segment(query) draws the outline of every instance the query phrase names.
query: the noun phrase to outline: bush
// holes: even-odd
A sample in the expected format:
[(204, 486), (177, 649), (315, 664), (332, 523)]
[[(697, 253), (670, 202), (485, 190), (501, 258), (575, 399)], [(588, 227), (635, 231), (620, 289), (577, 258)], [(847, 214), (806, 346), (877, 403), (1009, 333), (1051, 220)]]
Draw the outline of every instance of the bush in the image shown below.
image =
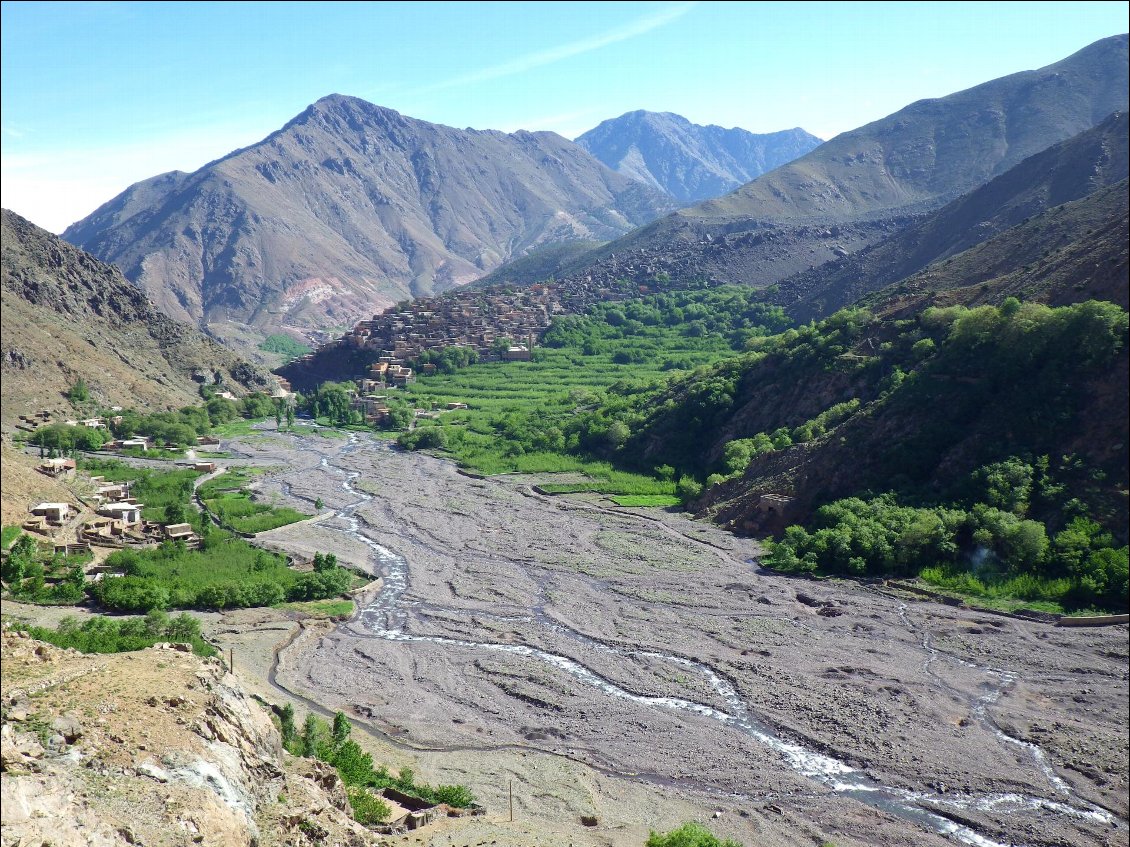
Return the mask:
[(352, 788), (347, 792), (353, 811), (354, 819), (365, 827), (385, 823), (391, 815), (391, 810), (387, 803), (364, 788)]
[(661, 834), (652, 830), (646, 843), (646, 847), (743, 847), (740, 843), (729, 839), (722, 841), (705, 827), (696, 823), (685, 823), (678, 828), (667, 833)]

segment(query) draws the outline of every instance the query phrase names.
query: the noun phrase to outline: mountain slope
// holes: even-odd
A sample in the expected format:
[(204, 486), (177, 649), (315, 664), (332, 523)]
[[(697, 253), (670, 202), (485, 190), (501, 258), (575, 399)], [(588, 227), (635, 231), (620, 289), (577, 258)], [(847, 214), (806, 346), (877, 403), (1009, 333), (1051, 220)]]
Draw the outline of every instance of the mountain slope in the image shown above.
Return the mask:
[[(932, 263), (963, 252), (1048, 209), (1083, 197), (1130, 177), (1127, 112), (1115, 112), (1099, 125), (1022, 161), (1007, 172), (872, 247), (783, 281), (775, 300), (801, 320), (826, 315), (878, 289), (917, 272)], [(1030, 238), (997, 253), (1017, 260), (1014, 268), (1032, 260), (1036, 253), (1057, 245), (1053, 240)], [(995, 262), (978, 268), (968, 267), (968, 274), (988, 278), (1006, 271)]]
[(332, 95), (318, 101), (265, 140), (187, 174), (172, 172), (135, 185), (65, 231), (64, 238), (117, 265), (168, 313), (179, 318), (217, 326), (230, 319), (263, 327), (341, 325), (402, 299), (460, 285), (541, 244), (578, 239), (612, 239), (672, 207), (668, 197), (603, 167), (579, 147), (553, 133), (460, 130), (413, 119), (355, 98)]
[(631, 268), (652, 267), (676, 277), (696, 276), (763, 287), (867, 247), (1020, 163), (1023, 159), (1092, 127), (1130, 104), (1126, 34), (1100, 40), (1053, 65), (1004, 77), (940, 99), (919, 101), (885, 118), (832, 139), (806, 155), (755, 180), (730, 194), (671, 214), (591, 252), (564, 268), (564, 276), (642, 280)]
[(3, 386), (3, 421), (9, 424), (18, 414), (68, 407), (63, 395), (80, 377), (87, 383), (92, 399), (106, 405), (165, 407), (197, 402), (199, 382), (213, 382), (217, 374), (232, 390), (266, 388), (268, 376), (191, 327), (166, 317), (117, 271), (8, 210), (3, 210), (0, 268), (2, 290)]
[[(793, 520), (802, 519), (813, 507), (837, 498), (896, 489), (943, 494), (980, 465), (1014, 455), (1076, 456), (1099, 474), (1079, 480), (1102, 522), (1124, 540), (1128, 432), (1126, 320), (1130, 206), (1125, 180), (1079, 200), (1058, 206), (879, 292), (870, 301), (875, 317), (851, 309), (785, 336), (759, 351), (674, 384), (666, 395), (650, 401), (627, 446), (626, 457), (648, 466), (667, 464), (697, 474), (721, 468), (729, 443), (763, 434), (793, 434), (754, 455), (736, 477), (708, 488), (697, 505), (734, 527), (766, 532), (760, 498), (767, 493), (795, 497)], [(927, 314), (929, 306), (977, 306), (1001, 306), (984, 312)], [(1112, 300), (1123, 310), (1112, 322), (1112, 307), (1083, 301)], [(1036, 302), (1013, 308), (1002, 305), (1009, 296)], [(1071, 308), (1052, 314), (1040, 302)]]
[(821, 140), (799, 128), (764, 134), (755, 134), (739, 128), (726, 129), (715, 125), (701, 126), (673, 113), (658, 113), (639, 110), (605, 121), (577, 138), (576, 142), (607, 166), (618, 172), (663, 191), (682, 203), (691, 203), (716, 197), (804, 154), (821, 144)]

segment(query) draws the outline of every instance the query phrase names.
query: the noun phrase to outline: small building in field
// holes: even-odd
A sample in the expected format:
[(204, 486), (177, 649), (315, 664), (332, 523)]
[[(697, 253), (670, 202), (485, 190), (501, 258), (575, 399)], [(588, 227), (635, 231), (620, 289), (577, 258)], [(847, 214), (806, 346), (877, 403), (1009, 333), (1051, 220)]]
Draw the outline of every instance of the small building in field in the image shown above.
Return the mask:
[(71, 458), (61, 458), (46, 459), (39, 465), (38, 471), (54, 478), (66, 477), (70, 477), (74, 475), (77, 466), (75, 460)]
[(175, 541), (179, 540), (187, 541), (195, 539), (195, 534), (191, 525), (187, 523), (182, 523), (178, 524), (170, 524), (163, 527), (163, 534), (166, 539)]
[(127, 526), (132, 526), (142, 523), (141, 512), (144, 504), (132, 503), (109, 503), (98, 507), (97, 514), (120, 521)]
[(192, 467), (196, 471), (206, 473), (211, 473), (215, 471), (217, 466), (215, 462), (207, 461), (195, 462)]
[(71, 508), (70, 504), (66, 503), (45, 503), (38, 504), (28, 509), (32, 515), (44, 518), (48, 524), (61, 524), (69, 517)]

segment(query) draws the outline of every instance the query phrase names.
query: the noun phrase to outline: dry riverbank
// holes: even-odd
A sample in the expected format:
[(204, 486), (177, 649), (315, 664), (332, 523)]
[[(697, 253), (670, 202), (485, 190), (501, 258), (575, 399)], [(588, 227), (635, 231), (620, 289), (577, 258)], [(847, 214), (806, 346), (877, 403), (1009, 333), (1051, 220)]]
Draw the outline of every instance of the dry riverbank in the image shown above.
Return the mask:
[[(537, 844), (640, 844), (649, 826), (664, 829), (690, 816), (748, 844), (929, 844), (933, 843), (1126, 844), (1127, 630), (1123, 627), (1077, 632), (875, 592), (852, 583), (799, 581), (758, 571), (756, 544), (660, 511), (635, 514), (537, 495), (523, 478), (471, 479), (441, 459), (402, 453), (364, 435), (345, 441), (280, 435), (255, 441), (257, 460), (296, 468), (265, 481), (262, 490), (306, 507), (317, 497), (339, 517), (271, 532), (271, 545), (305, 552), (315, 545), (389, 577), (380, 598), (364, 615), (331, 631), (308, 632), (283, 654), (278, 684), (360, 719), (431, 779), (467, 781), (497, 811), (512, 777), (519, 788), (519, 818), (540, 831)], [(450, 844), (441, 830), (420, 837)], [(580, 817), (596, 814), (597, 827), (582, 826)]]

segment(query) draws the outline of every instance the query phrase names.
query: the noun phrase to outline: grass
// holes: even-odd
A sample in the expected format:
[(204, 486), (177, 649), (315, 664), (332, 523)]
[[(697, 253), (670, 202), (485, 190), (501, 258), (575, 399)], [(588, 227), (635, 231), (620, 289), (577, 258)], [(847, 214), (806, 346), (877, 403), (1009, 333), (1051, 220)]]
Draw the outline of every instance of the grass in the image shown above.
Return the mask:
[(252, 429), (253, 425), (264, 422), (268, 418), (258, 418), (254, 419), (236, 419), (222, 424), (216, 425), (213, 429), (212, 434), (221, 438), (231, 438), (241, 436), (246, 436), (258, 434), (258, 432)]
[(355, 612), (355, 604), (348, 600), (322, 600), (318, 601), (288, 602), (280, 604), (275, 608), (302, 613), (309, 617), (319, 619), (349, 618)]
[(266, 468), (235, 467), (199, 486), (198, 494), (207, 507), (227, 525), (239, 532), (252, 534), (266, 531), (307, 519), (312, 516), (288, 507), (282, 507), (254, 501), (245, 487), (256, 477), (264, 473)]
[(623, 507), (659, 507), (663, 508), (680, 505), (680, 499), (673, 495), (626, 495), (622, 496), (614, 496), (610, 498), (617, 505)]
[(981, 578), (970, 572), (938, 567), (924, 568), (919, 575), (921, 580), (942, 593), (964, 598), (975, 598), (980, 605), (1004, 611), (1014, 611), (1020, 608), (1028, 608), (1055, 614), (1067, 614), (1063, 601), (1073, 587), (1072, 580), (1064, 578), (1049, 578), (1027, 573), (1009, 577), (1001, 576)]
[(3, 526), (0, 532), (0, 549), (6, 550), (9, 549), (21, 533), (21, 528), (18, 526)]

